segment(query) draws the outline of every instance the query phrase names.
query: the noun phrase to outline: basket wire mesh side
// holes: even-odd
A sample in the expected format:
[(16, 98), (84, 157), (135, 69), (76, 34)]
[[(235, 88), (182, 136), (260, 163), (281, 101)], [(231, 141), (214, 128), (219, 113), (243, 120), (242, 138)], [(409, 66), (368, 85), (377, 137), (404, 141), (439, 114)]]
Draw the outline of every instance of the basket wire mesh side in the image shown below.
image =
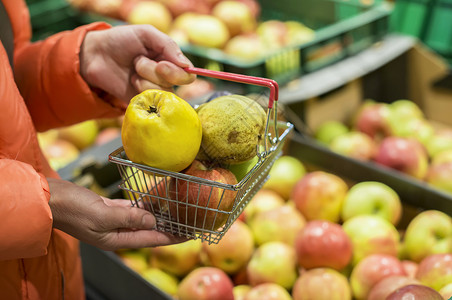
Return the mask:
[[(186, 174), (163, 170), (135, 163), (129, 160), (122, 146), (109, 154), (109, 161), (116, 164), (121, 176), (121, 182), (119, 188), (125, 191), (133, 206), (145, 209), (154, 214), (157, 222), (156, 226), (157, 230), (189, 238), (200, 239), (210, 244), (218, 242), (242, 212), (248, 203), (268, 178), (269, 172), (275, 160), (281, 155), (282, 147), (287, 136), (293, 128), (292, 124), (285, 122), (278, 122), (275, 117), (276, 106), (271, 99), (277, 100), (277, 87), (270, 98), (267, 114), (267, 122), (265, 130), (265, 137), (261, 145), (256, 145), (258, 161), (254, 167), (235, 185), (222, 183)], [(227, 80), (236, 80), (242, 82), (252, 82), (252, 84), (264, 85), (265, 79), (216, 71), (193, 68), (189, 72), (209, 76), (215, 76)], [(276, 83), (271, 82), (272, 87)]]

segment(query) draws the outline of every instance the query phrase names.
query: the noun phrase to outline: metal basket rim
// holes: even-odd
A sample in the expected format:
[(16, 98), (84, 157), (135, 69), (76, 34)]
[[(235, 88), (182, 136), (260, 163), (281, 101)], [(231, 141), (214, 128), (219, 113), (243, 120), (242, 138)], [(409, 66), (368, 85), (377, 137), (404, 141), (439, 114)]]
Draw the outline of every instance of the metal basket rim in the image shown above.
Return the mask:
[(169, 171), (156, 168), (141, 164), (135, 163), (127, 159), (118, 156), (124, 151), (123, 145), (119, 147), (110, 153), (108, 157), (108, 160), (113, 163), (134, 167), (136, 167), (140, 170), (169, 177), (187, 180), (202, 184), (236, 191), (240, 190), (251, 177), (252, 173), (262, 165), (270, 156), (274, 152), (281, 148), (279, 147), (294, 127), (294, 125), (289, 122), (278, 121), (278, 126), (284, 126), (286, 127), (283, 133), (278, 137), (278, 141), (270, 150), (268, 154), (264, 158), (259, 160), (256, 164), (248, 173), (245, 177), (236, 184), (233, 185), (214, 181), (185, 174), (178, 172)]

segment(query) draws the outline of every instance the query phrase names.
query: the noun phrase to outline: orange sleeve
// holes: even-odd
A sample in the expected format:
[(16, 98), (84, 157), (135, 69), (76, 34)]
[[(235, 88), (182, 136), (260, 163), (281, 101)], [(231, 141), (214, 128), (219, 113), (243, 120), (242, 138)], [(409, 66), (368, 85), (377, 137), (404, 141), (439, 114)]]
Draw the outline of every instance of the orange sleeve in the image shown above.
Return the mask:
[(52, 128), (70, 125), (88, 119), (101, 118), (118, 116), (124, 112), (124, 107), (115, 107), (100, 98), (90, 88), (79, 73), (79, 57), (80, 47), (87, 32), (93, 30), (100, 30), (110, 28), (108, 24), (100, 22), (82, 26), (71, 31), (61, 32), (39, 42), (22, 44), (15, 53), (15, 79), (21, 93), (26, 102), (37, 131), (43, 131)]
[(8, 159), (0, 159), (0, 168), (2, 171), (0, 174), (0, 218), (1, 222), (0, 233), (0, 260), (6, 260), (20, 258), (27, 258), (45, 255), (50, 238), (52, 229), (52, 217), (50, 208), (48, 204), (50, 197), (49, 187), (47, 181), (43, 175), (35, 171), (32, 166), (19, 161)]

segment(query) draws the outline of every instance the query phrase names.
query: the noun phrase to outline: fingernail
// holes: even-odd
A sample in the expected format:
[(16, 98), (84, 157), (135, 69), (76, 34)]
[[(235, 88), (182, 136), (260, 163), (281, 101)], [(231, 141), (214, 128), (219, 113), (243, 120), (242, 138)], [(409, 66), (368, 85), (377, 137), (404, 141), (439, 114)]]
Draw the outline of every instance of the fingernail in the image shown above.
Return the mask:
[(147, 229), (151, 229), (155, 227), (155, 219), (152, 215), (148, 214), (145, 214), (142, 218), (142, 228), (144, 229), (149, 228)]
[(178, 56), (182, 63), (186, 64), (188, 66), (193, 66), (191, 62), (183, 53), (179, 53), (179, 55)]

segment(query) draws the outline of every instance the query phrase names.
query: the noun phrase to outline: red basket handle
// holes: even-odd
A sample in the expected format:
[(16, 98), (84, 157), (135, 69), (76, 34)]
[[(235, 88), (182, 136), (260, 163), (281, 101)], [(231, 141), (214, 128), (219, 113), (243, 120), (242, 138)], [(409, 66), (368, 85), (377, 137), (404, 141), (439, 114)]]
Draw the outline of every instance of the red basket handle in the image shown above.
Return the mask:
[(274, 101), (278, 100), (279, 87), (276, 81), (271, 79), (233, 73), (218, 71), (210, 70), (201, 68), (193, 67), (188, 67), (183, 69), (189, 73), (220, 79), (237, 82), (244, 83), (252, 84), (260, 86), (268, 87), (270, 90), (268, 109), (273, 108)]

